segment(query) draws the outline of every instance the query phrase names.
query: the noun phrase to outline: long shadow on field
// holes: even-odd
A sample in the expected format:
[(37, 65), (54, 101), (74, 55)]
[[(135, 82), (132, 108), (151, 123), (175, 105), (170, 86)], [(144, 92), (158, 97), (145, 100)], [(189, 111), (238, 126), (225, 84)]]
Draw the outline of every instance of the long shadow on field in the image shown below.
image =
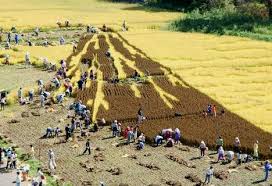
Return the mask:
[(252, 182), (252, 184), (259, 184), (265, 182), (265, 180), (263, 179), (261, 180), (260, 180)]

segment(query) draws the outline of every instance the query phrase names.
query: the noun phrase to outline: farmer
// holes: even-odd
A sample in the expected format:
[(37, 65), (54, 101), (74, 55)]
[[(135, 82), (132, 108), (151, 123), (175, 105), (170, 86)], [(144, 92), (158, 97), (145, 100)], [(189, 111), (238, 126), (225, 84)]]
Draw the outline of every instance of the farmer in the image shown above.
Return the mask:
[(68, 123), (65, 128), (65, 133), (66, 139), (65, 137), (66, 141), (71, 137), (71, 131)]
[(95, 80), (95, 75), (93, 70), (91, 68), (90, 72), (90, 76), (89, 76), (91, 80)]
[(235, 153), (239, 153), (240, 152), (240, 148), (241, 144), (239, 139), (240, 138), (236, 137), (234, 143), (234, 151)]
[(141, 134), (138, 138), (138, 142), (140, 143), (141, 142), (145, 143), (145, 136), (142, 132)]
[(126, 22), (124, 19), (122, 26), (122, 30), (124, 31), (127, 31)]
[(176, 143), (177, 145), (180, 141), (181, 137), (181, 135), (180, 131), (177, 127), (174, 132), (175, 145)]
[(212, 112), (215, 118), (217, 116), (216, 105), (213, 105), (212, 110)]
[(111, 56), (110, 50), (108, 49), (106, 53), (105, 52), (106, 57), (110, 58)]
[(58, 127), (57, 126), (55, 130), (54, 130), (56, 138), (57, 137), (59, 137), (59, 134), (62, 132), (60, 128)]
[(45, 39), (43, 43), (43, 46), (47, 47), (49, 44), (49, 43), (47, 39)]
[(259, 158), (258, 153), (258, 140), (256, 140), (255, 144), (254, 142), (254, 146), (253, 150), (254, 149), (253, 157), (257, 162), (258, 160), (258, 156)]
[(60, 64), (61, 64), (62, 69), (66, 70), (67, 66), (66, 62), (64, 61), (66, 60), (61, 60)]
[(162, 144), (163, 138), (163, 136), (159, 135), (158, 134), (155, 138), (155, 142), (156, 146), (159, 146), (159, 144)]
[(91, 154), (90, 145), (90, 139), (87, 139), (87, 141), (85, 145), (85, 149), (82, 155), (84, 155), (88, 150), (89, 156)]
[(10, 43), (11, 43), (11, 32), (8, 32), (7, 35), (7, 42)]
[(220, 162), (219, 161), (224, 159), (224, 150), (222, 146), (220, 146), (218, 150), (218, 161), (216, 162)]
[(167, 140), (166, 147), (173, 147), (174, 145), (174, 140), (172, 138), (168, 138)]
[(22, 102), (23, 96), (22, 98), (23, 94), (22, 87), (20, 87), (18, 91), (18, 94), (17, 94), (19, 102), (20, 104)]
[(138, 143), (137, 148), (139, 150), (143, 150), (144, 148), (144, 141), (143, 143), (142, 141)]
[(204, 157), (205, 156), (205, 152), (207, 148), (205, 143), (203, 142), (205, 141), (201, 141), (199, 148), (201, 153), (201, 157)]
[(41, 172), (41, 168), (38, 168), (37, 170), (36, 179), (37, 177), (38, 186), (42, 186), (43, 185), (44, 175), (42, 171)]
[(19, 43), (19, 36), (16, 32), (14, 37), (16, 45)]
[(138, 117), (137, 115), (138, 119), (138, 124), (142, 123), (145, 118), (144, 116), (144, 112), (143, 112), (142, 108), (139, 108), (138, 113)]
[(138, 137), (138, 130), (139, 126), (136, 126), (133, 131), (133, 137), (134, 143)]
[(118, 129), (118, 125), (117, 120), (113, 120), (115, 121), (113, 122), (111, 128), (112, 126), (112, 136), (115, 137), (117, 136)]
[(63, 93), (61, 93), (57, 95), (56, 98), (58, 104), (63, 102), (64, 100), (65, 94)]
[(120, 137), (121, 135), (122, 130), (121, 125), (121, 123), (118, 123), (117, 132), (117, 136)]
[(28, 94), (29, 98), (29, 102), (33, 102), (34, 94), (34, 90), (32, 89), (30, 90), (29, 90)]
[(5, 49), (7, 50), (11, 48), (10, 42), (7, 41), (5, 45)]
[(25, 57), (25, 63), (26, 67), (30, 65), (31, 64), (30, 59), (30, 53), (28, 52), (26, 52)]
[(45, 105), (45, 99), (46, 99), (43, 93), (40, 95), (40, 99), (41, 107), (44, 107)]
[(14, 152), (12, 152), (11, 157), (11, 164), (14, 169), (17, 169), (17, 154)]
[(266, 160), (264, 167), (265, 172), (265, 176), (264, 181), (267, 181), (268, 180), (269, 172), (270, 171), (272, 170), (272, 166), (269, 161), (270, 160)]
[(78, 88), (79, 90), (83, 90), (83, 86), (84, 82), (82, 78), (76, 83), (78, 84)]
[(225, 154), (226, 159), (229, 164), (234, 158), (234, 152), (232, 151), (227, 151)]
[(216, 148), (218, 151), (221, 146), (222, 148), (224, 143), (222, 138), (223, 137), (219, 136), (216, 141)]
[(22, 182), (20, 173), (18, 170), (16, 173), (16, 186), (21, 186), (21, 182)]
[(52, 137), (53, 135), (53, 129), (50, 127), (49, 126), (46, 130), (45, 138)]
[(209, 103), (207, 109), (207, 114), (210, 115), (212, 114), (212, 107)]
[(49, 166), (50, 174), (53, 174), (56, 168), (55, 155), (53, 151), (52, 150), (51, 148), (48, 153)]
[(33, 145), (32, 144), (30, 145), (32, 158), (35, 158), (35, 150)]
[(38, 37), (39, 35), (39, 28), (37, 27), (34, 31), (35, 36)]
[(133, 139), (134, 135), (133, 133), (133, 129), (132, 126), (128, 132), (127, 137), (127, 144), (130, 144), (132, 139)]
[[(6, 97), (2, 97), (0, 100), (0, 110), (4, 110), (6, 102)], [(1, 162), (1, 161), (0, 160), (0, 162)]]
[(57, 79), (55, 76), (51, 82), (56, 86), (54, 87), (59, 88), (60, 87), (60, 83), (58, 79)]
[(77, 46), (74, 42), (73, 47), (73, 53), (76, 53), (77, 49)]
[(208, 185), (211, 181), (211, 177), (212, 179), (213, 173), (214, 171), (212, 166), (207, 170), (205, 179), (204, 184), (206, 184), (206, 181)]
[(65, 40), (63, 36), (61, 36), (60, 39), (59, 43), (60, 41), (60, 45), (64, 45), (65, 44)]

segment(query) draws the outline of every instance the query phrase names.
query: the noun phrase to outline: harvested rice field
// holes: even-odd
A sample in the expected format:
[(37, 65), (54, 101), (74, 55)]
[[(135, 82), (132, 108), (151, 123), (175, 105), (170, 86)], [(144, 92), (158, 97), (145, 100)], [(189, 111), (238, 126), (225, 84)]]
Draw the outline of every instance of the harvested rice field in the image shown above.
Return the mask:
[[(31, 186), (40, 176), (36, 174), (38, 166), (47, 178), (41, 182), (49, 186), (89, 186), (93, 185), (106, 186), (157, 186), (206, 185), (204, 181), (208, 167), (213, 166), (214, 172), (211, 185), (272, 185), (271, 178), (264, 182), (264, 160), (272, 158), (272, 116), (271, 112), (272, 98), (272, 43), (252, 40), (238, 37), (220, 36), (206, 34), (174, 32), (166, 31), (170, 21), (185, 15), (184, 13), (144, 8), (136, 3), (113, 3), (102, 0), (48, 0), (44, 1), (32, 0), (18, 0), (6, 1), (0, 0), (0, 28), (4, 29), (0, 34), (0, 91), (8, 89), (7, 104), (0, 111), (0, 148), (13, 147), (18, 156), (17, 168), (21, 168), (26, 164), (30, 166), (29, 180), (22, 182), (22, 186)], [(225, 151), (234, 151), (234, 141), (237, 136), (240, 140), (240, 154), (247, 154), (249, 161), (238, 164), (238, 154), (234, 153), (234, 159), (230, 162), (226, 161), (227, 156), (218, 161), (216, 140), (220, 135), (224, 140), (223, 147)], [(11, 186), (15, 184), (17, 171), (14, 167), (6, 168), (8, 161), (8, 153), (0, 153), (0, 186)], [(163, 139), (163, 144), (158, 146), (154, 143), (155, 137), (163, 131), (177, 128), (181, 131), (181, 138), (171, 147), (167, 147), (167, 139)], [(134, 129), (132, 138), (139, 137), (142, 132), (145, 137), (144, 147), (139, 151), (140, 139), (129, 139), (128, 128)], [(120, 126), (120, 135), (114, 136), (112, 124), (116, 119)], [(255, 140), (258, 140), (258, 160), (252, 160)], [(199, 146), (202, 140), (207, 146), (205, 156), (200, 156)], [(83, 154), (89, 138), (91, 154)], [(7, 35), (11, 30), (10, 48), (6, 47)], [(206, 112), (208, 104), (215, 106), (210, 114)], [(143, 111), (144, 119), (139, 122), (139, 109)], [(32, 102), (29, 92), (32, 88), (35, 92)], [(19, 42), (15, 44), (15, 33), (19, 34)], [(21, 98), (18, 93), (19, 86), (23, 88)], [(60, 130), (58, 135), (54, 136), (57, 126)], [(44, 81), (44, 85), (37, 85), (40, 79)], [(41, 28), (37, 35), (35, 27)], [(48, 155), (50, 148), (54, 154)], [(121, 27), (125, 20), (125, 28)], [(34, 150), (29, 147), (33, 145)]]

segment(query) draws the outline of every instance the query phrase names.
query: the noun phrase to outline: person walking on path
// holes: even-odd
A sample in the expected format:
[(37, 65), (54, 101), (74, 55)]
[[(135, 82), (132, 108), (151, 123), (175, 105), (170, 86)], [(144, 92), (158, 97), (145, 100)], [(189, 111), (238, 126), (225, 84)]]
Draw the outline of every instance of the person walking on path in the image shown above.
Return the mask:
[(88, 150), (89, 156), (91, 154), (90, 145), (90, 140), (88, 139), (85, 145), (85, 149), (82, 155), (84, 155)]
[(213, 173), (214, 171), (212, 166), (207, 170), (205, 179), (204, 184), (206, 184), (206, 181), (208, 185), (211, 181), (211, 177), (212, 179)]
[(22, 182), (21, 178), (21, 175), (19, 171), (17, 171), (16, 174), (16, 186), (21, 186), (21, 180)]
[(264, 181), (267, 181), (268, 180), (269, 172), (270, 171), (272, 170), (272, 166), (268, 160), (265, 162), (264, 171), (265, 169), (265, 176)]
[(256, 161), (258, 161), (258, 139), (254, 144), (254, 149), (253, 147), (254, 151), (253, 156)]
[(55, 155), (54, 153), (51, 148), (48, 153), (49, 165), (50, 174), (52, 175), (55, 171), (56, 168)]

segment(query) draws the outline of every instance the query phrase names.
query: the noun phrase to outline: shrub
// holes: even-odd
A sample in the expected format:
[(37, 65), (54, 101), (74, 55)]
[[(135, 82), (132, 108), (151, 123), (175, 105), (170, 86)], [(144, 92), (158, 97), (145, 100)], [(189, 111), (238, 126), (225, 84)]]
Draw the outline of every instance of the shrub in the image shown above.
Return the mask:
[(264, 4), (256, 3), (247, 3), (243, 4), (239, 6), (238, 5), (238, 10), (241, 14), (254, 17), (257, 18), (259, 18), (263, 20), (267, 20), (269, 17), (268, 9), (267, 8)]
[[(272, 40), (271, 34), (272, 30), (271, 23), (268, 18), (268, 14), (263, 5), (253, 4), (249, 6), (241, 5), (241, 10), (239, 7), (229, 6), (223, 9), (213, 9), (209, 11), (203, 12), (199, 10), (195, 10), (188, 14), (187, 14), (185, 18), (180, 18), (174, 21), (170, 25), (170, 29), (177, 31), (190, 32), (194, 32), (213, 33), (221, 35), (225, 34), (230, 35), (240, 36), (263, 40)], [(254, 12), (254, 8), (255, 6), (259, 7), (259, 11)]]

